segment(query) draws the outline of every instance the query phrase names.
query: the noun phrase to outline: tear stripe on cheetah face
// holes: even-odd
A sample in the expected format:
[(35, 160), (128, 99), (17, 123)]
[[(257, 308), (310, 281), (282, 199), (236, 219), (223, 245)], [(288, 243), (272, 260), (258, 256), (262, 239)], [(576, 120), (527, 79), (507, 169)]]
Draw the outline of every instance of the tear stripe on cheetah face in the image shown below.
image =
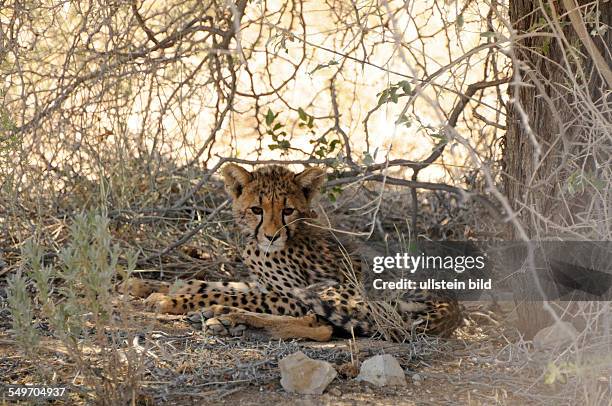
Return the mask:
[[(232, 198), (235, 221), (247, 238), (242, 254), (254, 282), (215, 282), (193, 281), (176, 292), (152, 295), (146, 304), (157, 311), (178, 314), (220, 305), (233, 313), (232, 309), (281, 316), (266, 319), (266, 323), (286, 323), (286, 316), (303, 317), (312, 312), (335, 327), (359, 335), (371, 335), (379, 331), (374, 316), (384, 303), (365, 300), (345, 277), (346, 264), (338, 242), (320, 228), (309, 225), (299, 218), (311, 218), (311, 204), (322, 184), (324, 172), (314, 167), (297, 174), (277, 165), (263, 167), (252, 172), (230, 163), (223, 168), (226, 189)], [(400, 313), (403, 331), (413, 328), (418, 331), (449, 336), (462, 321), (460, 308), (456, 301), (437, 298), (425, 291), (413, 291), (406, 293), (391, 305)], [(358, 255), (349, 255), (353, 270), (360, 271)], [(308, 338), (308, 332), (297, 323), (295, 328)], [(151, 284), (146, 284), (140, 293), (149, 291)], [(359, 247), (360, 252), (369, 247)]]

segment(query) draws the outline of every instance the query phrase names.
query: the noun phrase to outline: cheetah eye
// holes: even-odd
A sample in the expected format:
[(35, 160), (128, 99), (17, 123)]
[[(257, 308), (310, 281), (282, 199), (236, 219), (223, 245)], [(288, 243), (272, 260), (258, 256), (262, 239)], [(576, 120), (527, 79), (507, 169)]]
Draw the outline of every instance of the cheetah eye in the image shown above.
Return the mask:
[(282, 211), (283, 215), (288, 216), (294, 213), (295, 209), (293, 208), (284, 208)]
[(250, 208), (253, 214), (260, 215), (263, 213), (263, 209), (260, 207), (254, 206)]

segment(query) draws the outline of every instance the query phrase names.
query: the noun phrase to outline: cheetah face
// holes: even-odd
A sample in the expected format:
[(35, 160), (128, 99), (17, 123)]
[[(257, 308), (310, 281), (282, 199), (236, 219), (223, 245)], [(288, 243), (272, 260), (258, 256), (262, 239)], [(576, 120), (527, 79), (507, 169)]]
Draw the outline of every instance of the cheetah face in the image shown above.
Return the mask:
[(226, 188), (233, 201), (232, 205), (235, 220), (240, 229), (247, 237), (256, 241), (260, 249), (270, 252), (282, 250), (299, 231), (302, 221), (311, 217), (311, 206), (313, 199), (317, 196), (325, 177), (325, 172), (318, 168), (309, 168), (297, 174), (282, 166), (272, 165), (263, 167), (251, 172), (235, 164), (227, 164), (222, 171)]

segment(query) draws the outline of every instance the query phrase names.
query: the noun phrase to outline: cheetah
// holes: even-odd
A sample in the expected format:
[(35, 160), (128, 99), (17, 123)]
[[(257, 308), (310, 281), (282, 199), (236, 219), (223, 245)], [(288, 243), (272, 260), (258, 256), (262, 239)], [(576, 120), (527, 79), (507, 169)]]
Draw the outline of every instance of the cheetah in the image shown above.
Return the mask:
[[(274, 336), (282, 338), (307, 338), (326, 342), (334, 334), (342, 332), (357, 336), (369, 336), (378, 332), (377, 324), (373, 314), (378, 304), (365, 298), (346, 271), (347, 262), (341, 253), (338, 241), (316, 222), (316, 214), (312, 206), (325, 180), (325, 171), (314, 166), (296, 174), (284, 166), (274, 165), (264, 166), (251, 172), (235, 164), (226, 164), (222, 170), (226, 190), (232, 201), (233, 216), (236, 224), (245, 238), (242, 257), (252, 276), (252, 281), (234, 282), (190, 281), (171, 294), (170, 283), (132, 278), (124, 285), (131, 294), (143, 298), (149, 307), (160, 313), (185, 314), (198, 310), (208, 319), (205, 323), (221, 335), (228, 327), (247, 326), (264, 329)], [(424, 333), (449, 336), (462, 321), (459, 304), (454, 300), (436, 298), (426, 291), (409, 292), (393, 304), (406, 324)], [(359, 271), (361, 264), (350, 255), (348, 262)]]

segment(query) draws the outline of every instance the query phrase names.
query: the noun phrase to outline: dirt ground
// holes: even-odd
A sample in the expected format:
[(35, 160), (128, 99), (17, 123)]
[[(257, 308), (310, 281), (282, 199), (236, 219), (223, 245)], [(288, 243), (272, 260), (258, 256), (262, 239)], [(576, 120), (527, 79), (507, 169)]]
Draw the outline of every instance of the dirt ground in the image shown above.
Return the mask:
[[(11, 331), (11, 323), (6, 296), (6, 277), (21, 268), (17, 249), (7, 261), (13, 264), (0, 273), (0, 406), (14, 403), (5, 396), (6, 385), (51, 383), (68, 386), (68, 397), (52, 403), (66, 405), (99, 403), (113, 405), (118, 403), (104, 398), (104, 393), (118, 394), (132, 405), (215, 405), (219, 404), (272, 405), (506, 405), (572, 405), (585, 403), (610, 405), (612, 389), (612, 362), (609, 358), (611, 343), (602, 341), (581, 342), (582, 353), (562, 348), (547, 352), (538, 351), (517, 332), (513, 303), (466, 303), (466, 324), (449, 339), (428, 338), (410, 339), (403, 343), (392, 343), (377, 339), (339, 339), (326, 343), (275, 340), (252, 331), (241, 337), (216, 337), (195, 328), (182, 316), (157, 315), (145, 311), (141, 299), (130, 300), (128, 306), (118, 298), (113, 308), (119, 313), (111, 328), (100, 332), (93, 323), (82, 336), (77, 336), (82, 365), (77, 365), (74, 354), (52, 334), (48, 324), (36, 320), (36, 330), (43, 340), (35, 353), (27, 356)], [(300, 350), (312, 358), (327, 361), (344, 371), (373, 355), (388, 354), (395, 356), (406, 373), (407, 386), (398, 388), (380, 388), (354, 380), (354, 374), (340, 374), (321, 396), (305, 396), (286, 393), (280, 385), (279, 359)], [(189, 244), (164, 254), (164, 272), (161, 278), (204, 278), (210, 280), (240, 280), (246, 277), (237, 256), (236, 242), (227, 243), (229, 233), (222, 225), (231, 223), (229, 213), (223, 212), (222, 221)], [(155, 258), (161, 248), (181, 239), (190, 227), (169, 222), (114, 229), (120, 240), (142, 245), (143, 251)], [(461, 216), (469, 211), (451, 212), (445, 218), (456, 219), (445, 223), (434, 209), (424, 221), (428, 224), (444, 224), (443, 234), (466, 235), (472, 229), (482, 229), (487, 217), (470, 215), (470, 222)], [(70, 240), (65, 222), (52, 220), (47, 228), (61, 231), (54, 234), (59, 247)], [(397, 212), (398, 204), (410, 200), (397, 198), (385, 203)], [(139, 356), (138, 362), (131, 364), (123, 356), (131, 351)], [(86, 346), (82, 337), (97, 338), (93, 346)], [(206, 247), (205, 256), (192, 250), (191, 246)], [(91, 380), (103, 383), (102, 387), (92, 387)], [(103, 345), (112, 339), (113, 345)]]
[[(512, 312), (498, 309), (493, 314), (478, 303), (467, 307), (471, 320), (451, 339), (423, 339), (402, 343), (394, 343), (373, 339), (358, 339), (352, 343), (344, 338), (325, 343), (273, 340), (256, 332), (248, 332), (242, 337), (215, 337), (196, 330), (181, 316), (157, 315), (145, 312), (139, 313), (134, 330), (140, 332), (138, 346), (145, 348), (144, 371), (138, 394), (134, 396), (135, 404), (147, 405), (168, 404), (178, 405), (209, 404), (284, 405), (417, 405), (462, 404), (479, 405), (502, 404), (573, 404), (562, 397), (557, 385), (544, 384), (544, 366), (533, 362), (534, 352), (527, 344), (520, 344), (520, 338), (511, 326)], [(331, 362), (335, 366), (355, 364), (371, 356), (385, 353), (394, 355), (406, 372), (407, 383), (405, 387), (376, 387), (340, 373), (323, 394), (306, 396), (286, 393), (281, 387), (278, 360), (296, 351), (302, 351), (310, 357)], [(36, 384), (35, 365), (23, 357), (12, 340), (6, 335), (0, 339), (0, 373), (4, 384)], [(87, 403), (78, 388), (79, 377), (66, 375), (71, 370), (66, 351), (49, 337), (45, 359), (56, 375), (56, 382), (69, 385), (73, 391), (69, 398), (53, 402), (57, 404)]]

